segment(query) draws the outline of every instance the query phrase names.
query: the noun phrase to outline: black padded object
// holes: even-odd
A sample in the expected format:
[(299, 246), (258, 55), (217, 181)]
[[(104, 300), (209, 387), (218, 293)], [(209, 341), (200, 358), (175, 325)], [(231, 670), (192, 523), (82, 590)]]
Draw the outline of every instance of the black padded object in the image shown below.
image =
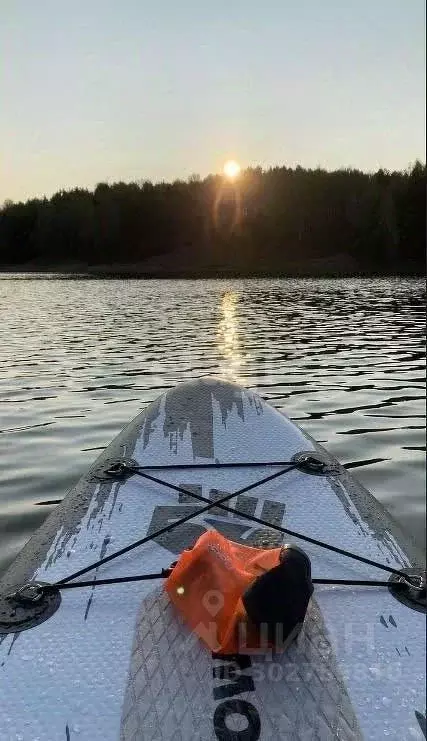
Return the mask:
[(268, 636), (270, 641), (275, 644), (279, 636), (283, 640), (297, 635), (304, 620), (310, 598), (313, 592), (313, 585), (311, 579), (311, 565), (308, 556), (302, 549), (292, 545), (287, 545), (282, 548), (279, 565), (257, 578), (244, 594), (242, 600), (249, 619), (255, 624), (259, 626), (263, 624), (268, 626)]

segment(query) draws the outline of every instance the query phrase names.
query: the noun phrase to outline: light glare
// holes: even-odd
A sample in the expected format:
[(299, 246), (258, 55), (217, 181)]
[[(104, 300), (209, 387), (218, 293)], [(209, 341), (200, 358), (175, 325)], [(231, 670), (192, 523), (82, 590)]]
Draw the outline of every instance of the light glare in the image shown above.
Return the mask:
[(240, 174), (241, 168), (239, 164), (234, 160), (230, 160), (225, 163), (223, 169), (224, 175), (230, 179), (234, 179)]

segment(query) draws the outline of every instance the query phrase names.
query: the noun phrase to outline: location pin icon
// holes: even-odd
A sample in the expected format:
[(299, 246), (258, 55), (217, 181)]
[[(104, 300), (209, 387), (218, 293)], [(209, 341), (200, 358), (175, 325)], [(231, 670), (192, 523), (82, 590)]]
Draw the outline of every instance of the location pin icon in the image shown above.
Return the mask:
[(212, 617), (215, 617), (224, 606), (224, 597), (222, 593), (218, 590), (210, 590), (205, 593), (202, 599), (202, 603), (205, 608)]

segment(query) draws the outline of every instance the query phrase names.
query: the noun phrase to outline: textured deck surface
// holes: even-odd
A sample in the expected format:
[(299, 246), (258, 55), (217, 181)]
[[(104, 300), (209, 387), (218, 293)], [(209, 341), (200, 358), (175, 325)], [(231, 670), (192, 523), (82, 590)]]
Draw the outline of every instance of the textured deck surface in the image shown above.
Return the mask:
[[(262, 719), (262, 737), (272, 739), (331, 739), (337, 736), (344, 741), (360, 739), (361, 735), (353, 709), (326, 633), (321, 614), (313, 599), (304, 626), (296, 644), (290, 647), (285, 654), (274, 656), (266, 663), (262, 657), (251, 657), (241, 670), (235, 660), (213, 659), (204, 646), (180, 624), (165, 592), (161, 591), (152, 595), (143, 602), (138, 618), (132, 651), (129, 677), (123, 709), (121, 741), (158, 738), (167, 739), (217, 739), (212, 720), (220, 703), (215, 698), (215, 692), (226, 701), (232, 696), (235, 703), (246, 702)], [(238, 677), (249, 677), (253, 690), (234, 692)], [(247, 707), (237, 705), (227, 713), (229, 726), (233, 710), (241, 710), (235, 714), (247, 717)], [(240, 731), (237, 720), (231, 730)], [(251, 701), (256, 694), (256, 709)]]

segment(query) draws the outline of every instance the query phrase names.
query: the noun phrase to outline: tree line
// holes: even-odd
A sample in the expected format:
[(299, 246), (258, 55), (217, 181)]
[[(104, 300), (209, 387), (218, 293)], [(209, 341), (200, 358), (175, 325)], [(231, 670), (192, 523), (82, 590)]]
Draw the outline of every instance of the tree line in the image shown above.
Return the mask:
[(3, 268), (31, 264), (39, 267), (79, 263), (91, 266), (140, 263), (150, 257), (170, 253), (170, 264), (179, 265), (183, 249), (200, 266), (210, 266), (212, 270), (231, 269), (247, 274), (264, 272), (285, 273), (290, 266), (300, 266), (303, 273), (305, 263), (346, 255), (361, 272), (423, 272), (425, 262), (426, 215), (426, 164), (417, 163), (405, 172), (378, 171), (370, 174), (352, 169), (326, 170), (280, 167), (246, 169), (234, 183), (216, 174), (203, 179), (193, 175), (187, 181), (98, 184), (93, 191), (79, 188), (58, 192), (50, 198), (37, 198), (18, 203), (5, 202), (0, 211), (0, 264)]

